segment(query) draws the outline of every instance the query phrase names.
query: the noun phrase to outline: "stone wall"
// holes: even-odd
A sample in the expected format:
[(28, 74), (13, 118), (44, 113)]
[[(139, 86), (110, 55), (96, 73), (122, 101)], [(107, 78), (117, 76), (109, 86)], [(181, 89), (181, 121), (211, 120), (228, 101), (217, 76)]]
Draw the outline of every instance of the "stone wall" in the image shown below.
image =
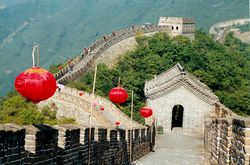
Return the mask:
[(79, 64), (82, 61), (84, 61), (84, 65), (81, 66), (81, 68), (78, 68), (77, 71), (70, 73), (72, 74), (66, 74), (68, 73), (70, 69), (69, 65), (68, 65), (59, 72), (54, 75), (58, 82), (64, 84), (69, 81), (76, 78), (81, 74), (85, 72), (94, 62), (97, 58), (101, 55), (109, 48), (115, 44), (125, 39), (135, 36), (138, 32), (149, 33), (156, 32), (156, 31), (160, 32), (161, 31), (166, 32), (170, 32), (171, 30), (169, 26), (164, 26), (152, 25), (147, 27), (143, 26), (131, 26), (131, 27), (114, 32), (111, 34), (103, 36), (99, 39), (92, 43), (88, 48), (84, 49), (89, 51), (83, 51), (80, 55), (76, 57), (73, 61), (75, 65)]
[[(138, 32), (141, 32), (145, 34), (148, 33), (163, 32), (167, 32), (171, 35), (175, 33), (173, 31), (171, 27), (172, 26), (164, 26), (152, 25), (146, 26), (142, 25), (144, 26), (132, 26), (128, 28), (113, 32), (111, 34), (103, 36), (91, 44), (88, 48), (84, 48), (84, 50), (77, 57), (73, 59), (74, 66), (78, 66), (80, 67), (75, 67), (75, 70), (69, 74), (70, 66), (68, 65), (54, 75), (58, 82), (62, 84), (65, 84), (71, 80), (78, 78), (81, 74), (85, 73), (95, 62), (101, 55), (103, 60), (104, 57), (102, 56), (105, 51), (106, 51), (112, 46), (122, 41), (131, 37), (135, 37)], [(191, 40), (194, 39), (194, 35), (195, 29), (191, 29), (187, 28), (181, 35), (185, 36), (191, 39)]]
[(250, 118), (242, 118), (236, 117), (238, 118), (231, 117), (223, 118), (215, 117), (206, 121), (205, 126), (205, 136), (206, 156), (208, 164), (218, 165), (216, 164), (225, 165), (249, 165), (250, 163)]
[[(11, 164), (40, 165), (46, 164), (65, 165), (100, 164), (116, 164), (114, 165), (130, 164), (131, 160), (133, 161), (149, 153), (154, 145), (154, 140), (152, 135), (151, 128), (145, 129), (138, 129), (132, 130), (132, 135), (130, 130), (114, 129), (116, 130), (109, 130), (102, 128), (91, 128), (91, 137), (89, 133), (89, 128), (76, 126), (77, 125), (59, 125), (51, 127), (46, 125), (35, 125), (22, 127), (12, 124), (6, 124), (4, 125), (0, 125), (0, 164), (3, 165)], [(130, 153), (130, 139), (132, 136), (132, 153)]]
[[(52, 105), (57, 107), (57, 118), (66, 117), (70, 117), (75, 119), (78, 124), (83, 125), (88, 125), (89, 121), (90, 109), (92, 101), (96, 102), (97, 105), (93, 107), (92, 116), (92, 127), (104, 127), (110, 129), (116, 127), (115, 122), (118, 121), (120, 122), (119, 128), (126, 129), (131, 128), (130, 121), (131, 123), (131, 119), (125, 114), (114, 104), (109, 100), (103, 97), (96, 95), (94, 97), (90, 93), (65, 86), (60, 92), (57, 91), (53, 96), (45, 101), (40, 102), (38, 105), (40, 108), (44, 106), (50, 106)], [(143, 128), (144, 126), (133, 120), (132, 123), (132, 128), (135, 129)], [(104, 109), (102, 112), (100, 109), (100, 103)], [(79, 95), (81, 92), (81, 96)]]

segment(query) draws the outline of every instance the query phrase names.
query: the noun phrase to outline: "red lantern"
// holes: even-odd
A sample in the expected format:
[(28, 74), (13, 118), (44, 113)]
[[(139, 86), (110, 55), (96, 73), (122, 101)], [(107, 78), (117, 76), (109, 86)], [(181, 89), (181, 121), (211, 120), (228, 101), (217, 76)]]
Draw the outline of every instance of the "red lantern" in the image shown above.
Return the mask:
[(62, 69), (64, 68), (61, 66), (59, 66), (60, 71)]
[(114, 103), (118, 103), (120, 104), (126, 102), (128, 97), (128, 93), (127, 92), (124, 88), (120, 87), (114, 87), (116, 88), (112, 88), (109, 93), (109, 96), (110, 100)]
[(120, 124), (119, 120), (118, 122), (117, 120), (115, 123), (116, 126), (119, 126)]
[(80, 91), (79, 96), (82, 96), (84, 94), (81, 92)]
[(103, 111), (105, 108), (102, 106), (100, 106), (100, 110)]
[(144, 107), (140, 109), (140, 115), (145, 118), (146, 118), (150, 117), (153, 113), (152, 109), (149, 107)]
[(33, 67), (23, 72), (16, 77), (15, 82), (15, 87), (18, 92), (23, 96), (29, 100), (35, 103), (37, 103), (43, 100), (45, 100), (52, 96), (55, 92), (57, 88), (56, 81), (56, 80), (52, 74), (46, 70), (35, 66), (33, 66)]

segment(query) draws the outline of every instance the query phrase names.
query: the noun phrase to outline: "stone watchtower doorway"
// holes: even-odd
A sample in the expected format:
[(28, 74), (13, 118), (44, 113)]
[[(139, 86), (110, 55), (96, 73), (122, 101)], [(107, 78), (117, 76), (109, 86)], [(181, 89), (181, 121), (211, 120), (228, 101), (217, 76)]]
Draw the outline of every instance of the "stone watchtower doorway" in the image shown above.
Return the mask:
[(175, 127), (183, 127), (183, 113), (184, 109), (183, 106), (178, 104), (179, 105), (175, 105), (172, 110), (172, 119), (171, 130)]
[(163, 133), (169, 133), (174, 130), (180, 130), (184, 133), (193, 132), (197, 132), (204, 135), (204, 120), (205, 116), (212, 114), (214, 109), (214, 104), (219, 101), (218, 97), (212, 93), (208, 87), (184, 69), (180, 64), (176, 64), (175, 66), (157, 76), (153, 79), (149, 81), (146, 81), (144, 90), (148, 105), (154, 110), (154, 114), (153, 118), (150, 118), (145, 122), (150, 125), (155, 117), (157, 121), (157, 126), (163, 129)]

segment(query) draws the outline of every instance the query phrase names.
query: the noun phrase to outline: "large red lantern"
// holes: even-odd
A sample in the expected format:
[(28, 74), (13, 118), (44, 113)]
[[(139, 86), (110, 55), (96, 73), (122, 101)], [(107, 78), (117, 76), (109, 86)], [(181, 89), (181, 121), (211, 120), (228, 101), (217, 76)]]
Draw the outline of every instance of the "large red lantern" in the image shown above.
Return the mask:
[[(35, 103), (45, 100), (52, 96), (55, 92), (57, 88), (56, 81), (56, 80), (52, 74), (46, 70), (39, 67), (38, 68), (39, 58), (39, 46), (40, 45), (36, 44), (33, 46), (32, 55), (33, 63), (33, 67), (19, 74), (16, 78), (14, 84), (17, 91), (23, 96), (27, 99)], [(35, 55), (37, 55), (37, 59), (35, 59)], [(38, 52), (35, 54), (36, 50)]]
[(109, 97), (112, 102), (115, 103), (120, 104), (126, 102), (128, 97), (128, 93), (127, 92), (124, 88), (120, 87), (114, 87), (116, 88), (112, 88), (109, 93)]
[(152, 109), (149, 107), (144, 107), (140, 109), (140, 115), (145, 118), (146, 118), (150, 117), (153, 113)]
[(38, 67), (33, 66), (33, 67), (23, 72), (16, 77), (15, 82), (15, 87), (18, 92), (23, 96), (29, 100), (35, 103), (37, 103), (43, 100), (45, 100), (52, 96), (55, 92), (57, 88), (56, 81), (56, 80), (52, 74), (46, 70)]

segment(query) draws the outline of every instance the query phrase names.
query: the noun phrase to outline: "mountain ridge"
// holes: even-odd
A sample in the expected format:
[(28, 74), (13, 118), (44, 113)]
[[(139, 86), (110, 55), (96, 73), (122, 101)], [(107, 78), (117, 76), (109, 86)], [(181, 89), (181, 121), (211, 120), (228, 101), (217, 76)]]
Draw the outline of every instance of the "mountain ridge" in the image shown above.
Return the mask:
[[(13, 81), (18, 73), (31, 66), (31, 57), (32, 41), (37, 42), (41, 44), (41, 66), (47, 68), (53, 64), (64, 62), (70, 58), (75, 56), (97, 38), (104, 34), (135, 24), (142, 24), (146, 22), (150, 22), (157, 23), (159, 16), (194, 16), (196, 19), (197, 27), (209, 29), (208, 25), (227, 19), (242, 17), (246, 17), (248, 13), (247, 4), (247, 0), (241, 1), (232, 0), (214, 8), (212, 4), (218, 4), (219, 0), (214, 0), (210, 1), (206, 0), (194, 1), (196, 0), (167, 1), (159, 0), (152, 2), (148, 0), (143, 2), (139, 1), (123, 0), (119, 1), (111, 0), (78, 0), (70, 2), (65, 0), (57, 1), (42, 0), (40, 1), (23, 0), (21, 1), (14, 1), (10, 6), (0, 10), (0, 31), (8, 31), (1, 24), (14, 30), (18, 28), (24, 21), (31, 20), (31, 26), (21, 30), (14, 38), (12, 42), (0, 50), (0, 74), (2, 75), (0, 79), (0, 95), (4, 95), (13, 88)], [(1, 0), (0, 4), (8, 2)], [(201, 10), (207, 5), (206, 10)], [(2, 44), (2, 38), (0, 38), (0, 44)], [(3, 35), (9, 32), (2, 32)]]

